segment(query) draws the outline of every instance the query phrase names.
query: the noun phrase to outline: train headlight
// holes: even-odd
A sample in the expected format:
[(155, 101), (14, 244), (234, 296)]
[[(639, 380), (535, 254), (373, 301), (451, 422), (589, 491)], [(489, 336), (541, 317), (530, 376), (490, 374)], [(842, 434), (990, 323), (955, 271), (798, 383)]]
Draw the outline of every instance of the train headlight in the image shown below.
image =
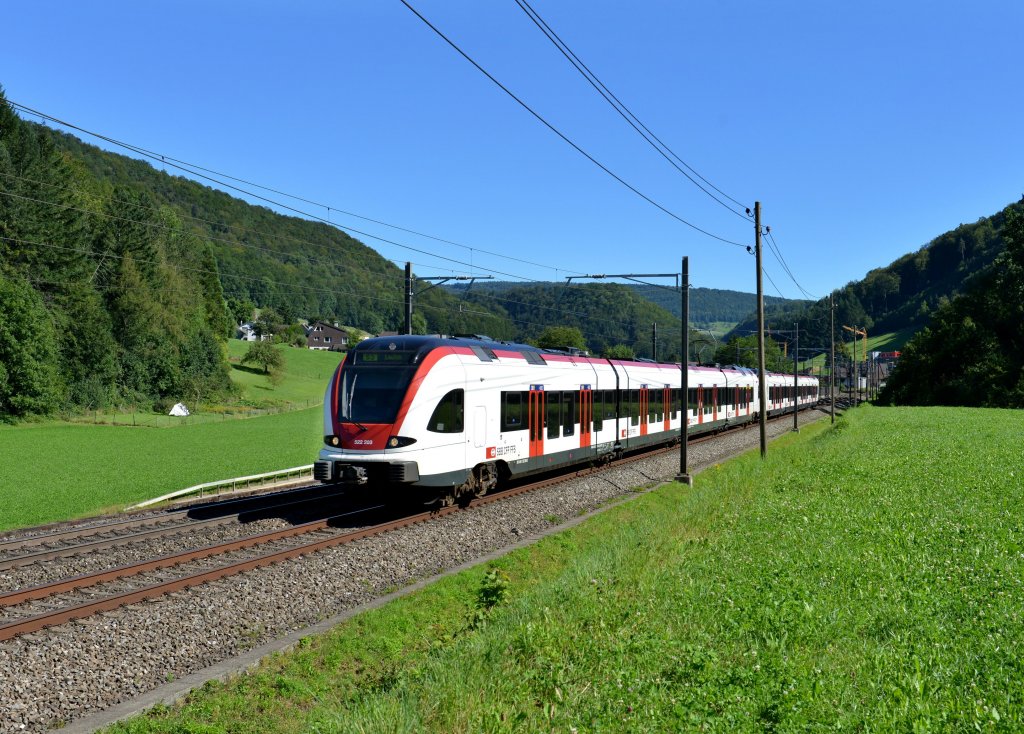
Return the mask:
[(391, 436), (387, 442), (387, 448), (397, 448), (407, 446), (415, 443), (416, 439), (407, 437), (395, 436)]
[(336, 435), (328, 435), (324, 437), (324, 443), (328, 445), (336, 447), (340, 445), (340, 437)]

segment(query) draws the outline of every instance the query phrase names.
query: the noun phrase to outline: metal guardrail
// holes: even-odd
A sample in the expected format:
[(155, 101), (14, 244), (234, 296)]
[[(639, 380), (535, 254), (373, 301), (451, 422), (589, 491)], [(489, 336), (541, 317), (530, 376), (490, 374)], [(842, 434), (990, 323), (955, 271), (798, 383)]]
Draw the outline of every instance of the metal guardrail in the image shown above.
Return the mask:
[(201, 498), (207, 490), (217, 490), (212, 493), (216, 494), (228, 488), (233, 491), (240, 487), (250, 487), (254, 483), (263, 483), (279, 481), (293, 476), (299, 478), (307, 474), (312, 480), (313, 464), (307, 465), (247, 476), (221, 480), (199, 484), (173, 492), (127, 507), (126, 510), (140, 509), (177, 498), (197, 493)]

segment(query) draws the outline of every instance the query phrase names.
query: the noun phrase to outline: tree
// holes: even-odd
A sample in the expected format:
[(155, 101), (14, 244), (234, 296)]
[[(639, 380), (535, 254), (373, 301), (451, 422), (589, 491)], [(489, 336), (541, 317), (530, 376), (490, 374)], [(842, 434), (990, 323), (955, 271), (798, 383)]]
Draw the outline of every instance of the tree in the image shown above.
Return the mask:
[(606, 359), (629, 360), (635, 360), (636, 356), (633, 349), (626, 345), (621, 344), (618, 344), (607, 347), (602, 351), (601, 356)]
[(46, 414), (58, 408), (63, 398), (65, 387), (58, 366), (55, 328), (39, 296), (26, 281), (16, 276), (6, 277), (0, 273), (0, 415), (19, 417), (34, 414)]
[(586, 342), (580, 330), (575, 327), (555, 326), (546, 328), (537, 339), (537, 346), (544, 349), (556, 349), (560, 350), (577, 349), (581, 351), (587, 351)]
[(1024, 215), (1008, 207), (1002, 232), (1005, 249), (964, 294), (940, 305), (932, 314), (931, 324), (913, 337), (904, 348), (900, 361), (879, 397), (880, 402), (887, 404), (932, 405), (951, 405), (1024, 408)]
[(250, 321), (256, 306), (247, 298), (228, 297), (227, 301), (227, 307), (235, 324), (245, 323)]
[(257, 341), (252, 343), (240, 362), (243, 364), (253, 363), (263, 367), (265, 373), (270, 373), (271, 370), (277, 370), (283, 367), (285, 362), (283, 354), (279, 351), (268, 341)]
[(281, 316), (272, 308), (267, 307), (260, 310), (260, 314), (253, 323), (257, 335), (261, 336), (274, 334), (282, 322)]

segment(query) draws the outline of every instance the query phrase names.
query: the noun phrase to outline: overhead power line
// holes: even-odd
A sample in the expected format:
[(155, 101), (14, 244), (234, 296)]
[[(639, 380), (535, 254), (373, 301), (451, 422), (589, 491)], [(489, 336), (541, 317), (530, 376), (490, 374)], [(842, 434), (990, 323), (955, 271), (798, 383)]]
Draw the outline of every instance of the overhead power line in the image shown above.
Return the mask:
[(641, 198), (675, 220), (708, 237), (723, 243), (739, 247), (746, 248), (746, 245), (722, 237), (702, 228), (683, 218), (645, 194), (600, 162), (552, 124), (492, 75), (421, 14), (406, 0), (400, 0), (410, 11), (453, 49), (530, 114), (580, 154), (615, 180)]
[[(651, 131), (597, 76), (571, 49), (526, 0), (515, 0), (521, 9), (572, 65), (626, 122), (647, 142), (678, 171), (708, 196), (735, 215), (746, 220), (743, 210), (749, 207), (730, 196), (714, 185), (681, 158), (666, 144)], [(722, 200), (694, 178), (694, 176), (716, 192), (739, 207), (739, 211)]]
[(775, 240), (770, 228), (766, 228), (770, 248), (774, 255), (789, 277), (804, 296), (811, 300), (819, 300), (819, 297), (810, 293), (800, 284), (784, 259), (782, 255), (781, 250)]
[[(0, 196), (77, 212), (127, 224), (133, 224), (173, 233), (181, 233), (185, 231), (180, 228), (158, 222), (140, 220), (76, 206), (29, 197), (0, 190)], [(557, 313), (566, 316), (574, 316), (594, 322), (605, 323), (626, 327), (629, 323), (594, 316), (590, 313), (513, 300), (495, 293), (478, 292), (478, 297), (488, 298), (503, 305), (524, 306)], [(312, 264), (335, 266), (342, 264), (338, 261), (316, 258), (254, 245), (238, 240), (230, 240), (204, 234), (202, 238), (232, 246), (239, 246), (268, 254), (291, 258), (298, 258), (306, 260)], [(371, 270), (344, 262), (345, 269), (378, 278), (384, 278), (392, 281), (398, 289), (405, 283), (400, 272), (390, 273)], [(149, 207), (111, 197), (109, 200), (123, 202), (147, 211), (158, 211), (157, 207)], [(208, 220), (198, 220), (207, 223), (230, 228), (228, 225)], [(67, 191), (73, 191), (74, 189), (47, 184), (52, 187)], [(226, 277), (235, 277), (231, 273), (221, 273)], [(261, 282), (263, 279), (249, 279)], [(428, 280), (432, 278), (417, 278)], [(21, 177), (10, 176), (17, 179)]]
[[(9, 99), (7, 103), (15, 109), (87, 135), (133, 152), (146, 158), (191, 174), (195, 176), (308, 218), (390, 244), (396, 244), (389, 240), (349, 227), (345, 227), (329, 218), (309, 213), (225, 182), (232, 181), (276, 194), (323, 209), (329, 214), (333, 212), (349, 216), (466, 250), (557, 272), (577, 272), (572, 269), (532, 261), (457, 242), (354, 213), (338, 207), (313, 200), (192, 163), (96, 132)], [(494, 270), (488, 271), (525, 280), (532, 280)], [(441, 258), (454, 262), (461, 262), (450, 258)]]

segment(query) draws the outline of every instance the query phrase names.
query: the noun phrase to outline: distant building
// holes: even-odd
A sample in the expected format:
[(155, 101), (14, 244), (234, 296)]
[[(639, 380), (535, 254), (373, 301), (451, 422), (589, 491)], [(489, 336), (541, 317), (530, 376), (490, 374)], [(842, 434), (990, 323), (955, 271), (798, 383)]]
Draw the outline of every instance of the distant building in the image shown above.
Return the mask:
[(329, 351), (346, 351), (349, 343), (349, 336), (347, 332), (336, 326), (321, 321), (317, 321), (310, 325), (307, 332), (307, 345), (309, 349)]
[(267, 341), (272, 339), (272, 334), (265, 334), (259, 336), (256, 329), (252, 323), (241, 323), (236, 330), (236, 338), (245, 341), (253, 342), (258, 341)]

